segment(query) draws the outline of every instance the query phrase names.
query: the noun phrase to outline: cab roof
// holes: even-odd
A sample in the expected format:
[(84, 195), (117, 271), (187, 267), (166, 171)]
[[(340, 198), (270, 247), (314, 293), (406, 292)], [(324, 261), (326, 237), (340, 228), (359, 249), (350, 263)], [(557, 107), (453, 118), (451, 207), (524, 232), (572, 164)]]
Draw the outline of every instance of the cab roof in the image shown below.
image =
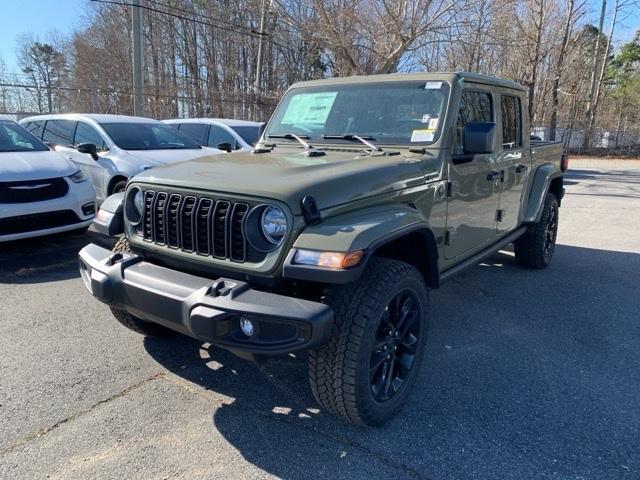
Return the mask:
[(422, 80), (427, 81), (439, 80), (448, 82), (452, 84), (458, 81), (496, 86), (522, 91), (526, 91), (525, 87), (514, 81), (472, 72), (418, 72), (414, 73), (398, 73), (374, 75), (342, 77), (336, 77), (325, 79), (305, 81), (293, 84), (290, 88), (296, 88), (323, 85), (334, 85), (368, 83), (377, 83), (407, 81), (418, 81)]

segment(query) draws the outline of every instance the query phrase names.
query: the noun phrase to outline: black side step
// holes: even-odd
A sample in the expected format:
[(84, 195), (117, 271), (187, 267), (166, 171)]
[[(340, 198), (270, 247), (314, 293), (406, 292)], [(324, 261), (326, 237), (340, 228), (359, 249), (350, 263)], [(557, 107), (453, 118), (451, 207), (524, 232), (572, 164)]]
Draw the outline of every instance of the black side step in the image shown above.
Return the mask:
[(440, 274), (440, 281), (443, 282), (449, 279), (453, 276), (468, 268), (473, 267), (489, 256), (500, 250), (520, 237), (527, 229), (527, 227), (522, 227), (515, 231), (487, 249), (482, 251), (457, 265), (450, 268)]

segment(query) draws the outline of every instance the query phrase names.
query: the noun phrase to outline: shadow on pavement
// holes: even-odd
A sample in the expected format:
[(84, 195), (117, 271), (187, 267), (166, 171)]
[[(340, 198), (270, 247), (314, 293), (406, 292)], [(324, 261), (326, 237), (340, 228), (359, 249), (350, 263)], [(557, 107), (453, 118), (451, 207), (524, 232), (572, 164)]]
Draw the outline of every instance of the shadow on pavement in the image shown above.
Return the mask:
[(640, 171), (636, 170), (607, 170), (585, 169), (577, 169), (569, 168), (568, 172), (565, 175), (565, 179), (572, 180), (594, 180), (603, 183), (613, 182), (634, 183), (640, 183)]
[(0, 243), (0, 283), (27, 284), (34, 284), (79, 277), (77, 254), (83, 247), (90, 243), (96, 243), (106, 248), (111, 249), (116, 240), (89, 230), (79, 234), (71, 234), (65, 233), (10, 242)]
[[(329, 476), (339, 474), (342, 448), (347, 460), (353, 451), (396, 470), (399, 478), (637, 478), (640, 467), (640, 296), (637, 291), (640, 254), (558, 245), (552, 266), (539, 272), (518, 267), (511, 253), (505, 251), (454, 279), (432, 294), (430, 335), (423, 369), (410, 400), (399, 416), (384, 427), (367, 429), (348, 425), (319, 410), (308, 388), (305, 362), (292, 358), (275, 359), (264, 365), (250, 364), (223, 351), (187, 338), (167, 340), (144, 339), (148, 353), (171, 372), (195, 384), (229, 397), (229, 402), (213, 408), (213, 425), (253, 465), (281, 478), (316, 478), (320, 469)], [(336, 449), (336, 465), (319, 464), (313, 448)]]

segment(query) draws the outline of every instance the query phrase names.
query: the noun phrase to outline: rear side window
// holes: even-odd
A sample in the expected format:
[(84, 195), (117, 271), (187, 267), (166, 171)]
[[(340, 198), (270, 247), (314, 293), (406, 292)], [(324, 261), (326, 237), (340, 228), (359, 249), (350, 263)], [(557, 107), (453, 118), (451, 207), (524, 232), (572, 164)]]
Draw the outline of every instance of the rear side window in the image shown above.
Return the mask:
[(103, 151), (108, 150), (107, 146), (104, 140), (100, 134), (91, 126), (83, 122), (79, 122), (75, 134), (75, 138), (73, 144), (76, 149), (79, 144), (87, 143), (96, 145), (98, 151)]
[(506, 149), (518, 148), (522, 146), (522, 122), (520, 98), (512, 96), (502, 96), (501, 100), (502, 122), (502, 136), (503, 148)]
[(24, 128), (39, 139), (43, 138), (42, 137), (44, 122), (42, 121), (32, 121), (34, 122), (29, 122), (24, 125)]
[(258, 141), (261, 134), (261, 126), (231, 126), (232, 129), (248, 144), (254, 146)]
[(203, 145), (205, 142), (205, 138), (207, 131), (208, 125), (204, 124), (190, 123), (183, 123), (179, 125), (179, 131), (194, 141), (199, 145)]
[(493, 113), (492, 98), (490, 94), (485, 92), (463, 91), (461, 98), (459, 111), (457, 119), (456, 130), (455, 154), (464, 154), (464, 129), (466, 124), (470, 122), (493, 122)]
[(207, 144), (210, 147), (216, 148), (221, 143), (230, 143), (233, 149), (237, 149), (236, 140), (231, 133), (220, 127), (215, 125), (211, 125)]
[(73, 138), (76, 122), (68, 120), (48, 120), (46, 123), (43, 138), (44, 141), (57, 146), (69, 147), (73, 146)]

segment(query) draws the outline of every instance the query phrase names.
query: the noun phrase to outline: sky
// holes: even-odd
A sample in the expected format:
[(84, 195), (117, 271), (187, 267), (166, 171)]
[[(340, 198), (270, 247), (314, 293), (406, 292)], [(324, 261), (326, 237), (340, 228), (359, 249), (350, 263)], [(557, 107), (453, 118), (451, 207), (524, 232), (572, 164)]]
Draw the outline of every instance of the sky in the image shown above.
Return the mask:
[(46, 33), (52, 30), (57, 30), (62, 33), (68, 33), (80, 24), (84, 7), (88, 0), (0, 0), (0, 56), (5, 62), (8, 71), (12, 72), (17, 70), (15, 54), (17, 37), (24, 33), (32, 33), (46, 37)]
[[(9, 72), (17, 71), (15, 54), (17, 38), (24, 33), (33, 33), (37, 35), (45, 36), (50, 30), (56, 30), (63, 34), (68, 33), (81, 26), (84, 11), (91, 0), (0, 0), (0, 56), (4, 61)], [(640, 29), (640, 9), (635, 9), (624, 18), (617, 27), (617, 32), (614, 36), (614, 46), (618, 47), (621, 43), (631, 40), (636, 30)], [(590, 10), (588, 18), (591, 22), (596, 23), (599, 10), (600, 0), (587, 0)], [(605, 23), (605, 31), (608, 31), (608, 23)], [(608, 6), (614, 3), (610, 0)]]

